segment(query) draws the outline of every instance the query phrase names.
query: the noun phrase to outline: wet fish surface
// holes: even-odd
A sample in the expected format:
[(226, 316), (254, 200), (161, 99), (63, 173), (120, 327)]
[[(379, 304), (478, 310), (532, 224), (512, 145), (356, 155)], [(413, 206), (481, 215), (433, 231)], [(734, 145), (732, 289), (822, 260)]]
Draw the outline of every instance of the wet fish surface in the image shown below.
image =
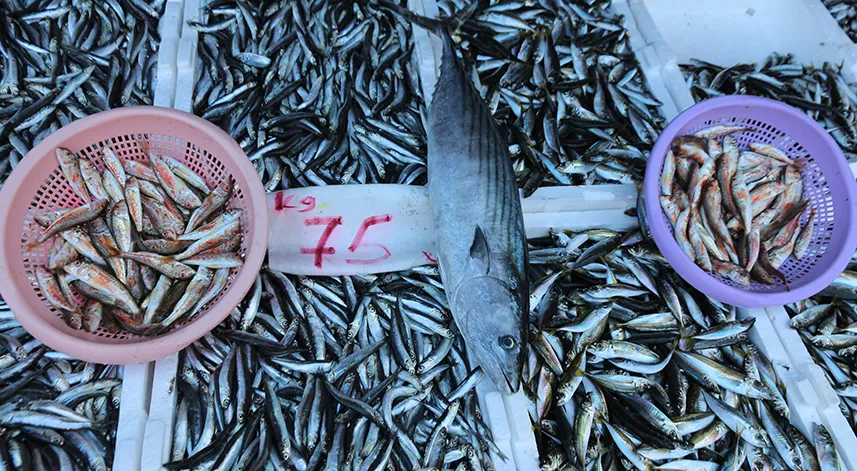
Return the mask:
[(697, 102), (707, 98), (731, 94), (757, 95), (780, 101), (802, 110), (826, 129), (842, 149), (849, 162), (857, 161), (857, 128), (854, 123), (857, 111), (857, 86), (847, 82), (841, 71), (841, 65), (825, 63), (820, 66), (802, 65), (790, 55), (780, 55), (775, 53), (757, 64), (737, 64), (730, 66), (721, 66), (698, 60), (693, 60), (681, 66), (692, 95)]
[(446, 23), (435, 20), (423, 19), (444, 42), (441, 69), (430, 109), (428, 127), (428, 187), (430, 204), (434, 218), (441, 276), (449, 296), (452, 315), (473, 357), (478, 359), (482, 369), (501, 391), (511, 395), (520, 388), (520, 373), (526, 347), (527, 285), (525, 267), (526, 260), (523, 215), (508, 151), (489, 110), (455, 55), (455, 47)]
[(2, 349), (0, 356), (0, 400), (2, 404), (0, 445), (4, 451), (0, 456), (0, 464), (6, 469), (57, 469), (106, 471), (112, 468), (120, 403), (122, 367), (114, 365), (100, 365), (72, 359), (48, 348), (28, 334), (15, 319), (8, 305), (0, 300), (0, 334)]
[(54, 131), (77, 119), (102, 111), (125, 106), (152, 105), (154, 96), (160, 38), (157, 25), (167, 3), (162, 1), (149, 2), (137, 1), (84, 2), (47, 1), (25, 2), (9, 0), (2, 3), (3, 14), (0, 18), (0, 144), (0, 181), (37, 144)]
[[(25, 245), (29, 252), (46, 242), (52, 244), (48, 266), (37, 267), (38, 287), (49, 305), (57, 310), (70, 327), (94, 333), (103, 327), (111, 335), (123, 330), (136, 335), (149, 336), (161, 334), (184, 324), (206, 308), (206, 303), (216, 298), (231, 276), (230, 269), (242, 267), (243, 259), (238, 252), (241, 242), (241, 209), (227, 208), (235, 184), (233, 176), (226, 174), (212, 191), (204, 179), (179, 161), (153, 153), (147, 141), (137, 141), (137, 145), (150, 162), (125, 166), (108, 145), (100, 150), (105, 169), (101, 171), (90, 161), (62, 148), (56, 151), (66, 181), (91, 203), (74, 208), (38, 213), (34, 219), (44, 227), (39, 236)], [(126, 166), (141, 177), (125, 174)]]
[[(568, 262), (531, 264), (532, 293), (545, 293), (532, 305), (531, 346), (524, 371), (524, 388), (534, 404), (529, 412), (536, 429), (542, 469), (684, 469), (819, 469), (812, 457), (824, 455), (831, 445), (829, 439), (814, 440), (812, 429), (807, 436), (790, 425), (786, 392), (773, 365), (748, 338), (755, 320), (738, 318), (736, 308), (708, 298), (679, 279), (650, 242), (633, 235), (601, 231), (590, 233)], [(562, 248), (575, 233), (558, 232), (549, 238), (530, 240), (531, 254)], [(574, 264), (594, 247), (600, 256)], [(573, 327), (582, 323), (591, 326), (584, 330)], [(591, 324), (583, 319), (600, 319)]]

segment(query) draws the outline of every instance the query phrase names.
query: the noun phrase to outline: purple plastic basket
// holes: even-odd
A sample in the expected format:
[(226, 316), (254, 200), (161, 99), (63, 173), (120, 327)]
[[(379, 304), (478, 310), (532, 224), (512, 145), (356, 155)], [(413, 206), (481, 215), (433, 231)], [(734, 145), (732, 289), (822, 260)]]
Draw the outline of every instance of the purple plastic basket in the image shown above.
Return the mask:
[[(855, 208), (857, 201), (857, 183), (840, 148), (825, 130), (801, 111), (770, 99), (745, 96), (728, 96), (705, 100), (685, 110), (668, 125), (656, 142), (648, 161), (644, 184), (644, 193), (651, 234), (663, 255), (681, 277), (698, 290), (719, 301), (742, 307), (762, 307), (787, 304), (812, 296), (828, 286), (846, 267), (857, 247)], [(732, 124), (747, 127), (747, 131), (734, 134), (743, 150), (752, 142), (765, 142), (780, 148), (792, 158), (803, 158), (807, 163), (801, 171), (804, 184), (804, 196), (817, 211), (813, 237), (806, 255), (799, 261), (790, 256), (780, 268), (788, 280), (790, 290), (782, 283), (770, 286), (755, 282), (746, 287), (727, 279), (704, 271), (685, 254), (674, 239), (672, 227), (659, 202), (660, 179), (665, 157), (675, 137), (696, 132), (717, 124)], [(802, 227), (808, 217), (808, 210), (801, 221)]]

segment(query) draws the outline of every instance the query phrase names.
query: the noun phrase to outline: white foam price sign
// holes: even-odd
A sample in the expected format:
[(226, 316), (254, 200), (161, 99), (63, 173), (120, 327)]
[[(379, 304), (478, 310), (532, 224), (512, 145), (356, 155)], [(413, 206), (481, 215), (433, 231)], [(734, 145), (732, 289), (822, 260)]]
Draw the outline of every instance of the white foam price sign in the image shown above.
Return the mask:
[(417, 266), (435, 262), (433, 226), (426, 189), (418, 186), (396, 185), (347, 185), (290, 189), (270, 194), (268, 200), (270, 217), (269, 262), (272, 269), (295, 274), (322, 275), (365, 274), (404, 270)]
[[(268, 203), (270, 217), (269, 264), (272, 269), (292, 274), (329, 276), (377, 273), (405, 270), (425, 264), (436, 263), (433, 224), (426, 187), (420, 186), (378, 184), (311, 187), (285, 190), (269, 194)], [(547, 236), (549, 229), (583, 230), (593, 227), (613, 227), (624, 231), (636, 226), (636, 219), (623, 213), (636, 202), (636, 189), (631, 185), (600, 185), (592, 187), (559, 187), (538, 189), (531, 197), (521, 200), (527, 234), (531, 238)]]

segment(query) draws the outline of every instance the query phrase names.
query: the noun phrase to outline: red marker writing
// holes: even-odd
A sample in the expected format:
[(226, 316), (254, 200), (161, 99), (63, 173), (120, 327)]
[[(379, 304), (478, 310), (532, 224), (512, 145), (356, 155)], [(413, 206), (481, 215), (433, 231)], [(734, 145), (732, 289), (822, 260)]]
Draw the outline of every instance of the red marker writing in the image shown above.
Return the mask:
[(294, 199), (294, 195), (286, 195), (282, 192), (276, 193), (274, 208), (276, 211), (280, 211), (284, 209), (297, 208), (297, 206), (290, 206), (289, 203)]
[[(287, 195), (282, 192), (278, 192), (275, 197), (274, 208), (277, 211), (281, 211), (285, 209), (295, 209), (300, 206), (289, 205), (295, 197), (294, 193)], [(314, 210), (316, 207), (316, 199), (312, 196), (308, 196), (300, 200), (300, 204), (303, 205), (303, 209), (298, 210), (298, 212), (305, 213)]]
[[(362, 223), (352, 243), (347, 249), (353, 254), (360, 245), (364, 236), (370, 226), (391, 222), (392, 218), (388, 213), (383, 215), (373, 216), (365, 219)], [(374, 247), (381, 248), (385, 253), (377, 258), (369, 259), (346, 259), (346, 263), (351, 264), (373, 264), (385, 260), (391, 256), (391, 252), (384, 246), (380, 244), (370, 243), (362, 244), (364, 247)]]
[(312, 211), (316, 206), (316, 199), (312, 196), (308, 196), (303, 199), (299, 202), (305, 206), (305, 208), (298, 211), (302, 213)]
[(305, 226), (327, 225), (321, 235), (315, 248), (301, 248), (299, 253), (306, 254), (314, 254), (315, 258), (314, 265), (321, 270), (323, 261), (322, 256), (335, 254), (335, 249), (332, 247), (327, 247), (326, 244), (333, 231), (337, 226), (342, 224), (342, 217), (326, 217), (322, 218), (311, 218), (304, 221)]

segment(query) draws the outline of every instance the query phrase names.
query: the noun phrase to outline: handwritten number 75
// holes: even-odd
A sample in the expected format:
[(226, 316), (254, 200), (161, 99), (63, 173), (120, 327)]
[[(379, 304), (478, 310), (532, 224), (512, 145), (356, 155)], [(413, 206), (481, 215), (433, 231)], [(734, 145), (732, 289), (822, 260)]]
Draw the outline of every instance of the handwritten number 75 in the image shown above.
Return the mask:
[[(325, 226), (315, 248), (301, 248), (300, 253), (314, 255), (314, 266), (321, 269), (323, 265), (323, 255), (332, 255), (336, 253), (335, 247), (326, 246), (334, 230), (343, 223), (343, 217), (321, 217), (305, 219), (304, 223), (307, 227), (321, 225)], [(374, 264), (391, 257), (391, 252), (384, 245), (375, 243), (363, 243), (363, 239), (369, 228), (375, 225), (389, 223), (393, 218), (388, 214), (371, 216), (363, 221), (352, 242), (348, 247), (349, 252), (354, 253), (360, 247), (372, 247), (381, 249), (384, 253), (373, 259), (357, 259), (351, 258), (344, 260), (348, 264)]]

